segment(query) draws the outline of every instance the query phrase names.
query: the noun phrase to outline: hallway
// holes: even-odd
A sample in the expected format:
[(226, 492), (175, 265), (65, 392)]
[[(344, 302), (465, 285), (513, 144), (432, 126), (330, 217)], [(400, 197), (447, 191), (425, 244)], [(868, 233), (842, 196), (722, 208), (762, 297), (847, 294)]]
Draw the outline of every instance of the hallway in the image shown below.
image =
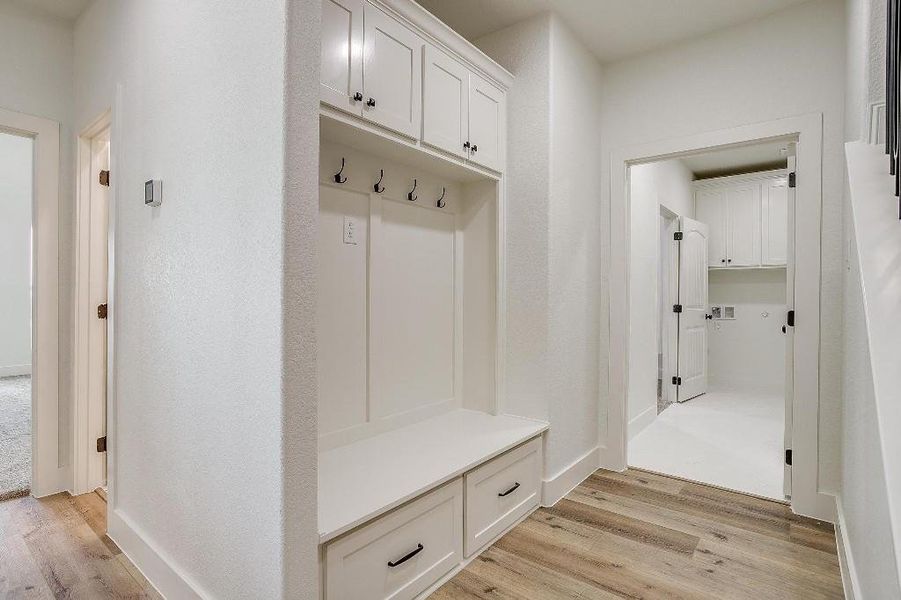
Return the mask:
[(31, 376), (0, 377), (0, 501), (27, 495), (30, 491), (32, 441), (31, 443)]

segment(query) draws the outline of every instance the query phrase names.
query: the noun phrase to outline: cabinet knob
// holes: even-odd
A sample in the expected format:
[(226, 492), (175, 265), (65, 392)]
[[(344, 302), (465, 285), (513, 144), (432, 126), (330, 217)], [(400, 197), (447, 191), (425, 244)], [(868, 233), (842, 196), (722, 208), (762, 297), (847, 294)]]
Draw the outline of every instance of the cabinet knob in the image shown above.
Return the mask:
[(471, 146), (470, 142), (468, 141), (466, 141), (463, 145), (463, 146), (465, 149), (469, 149)]
[(473, 153), (477, 152), (478, 148), (477, 145), (473, 144), (472, 147), (472, 151)]
[(730, 263), (732, 262), (732, 259), (727, 259), (727, 262)]
[(361, 92), (355, 92), (353, 96), (353, 100), (356, 101), (361, 101), (363, 100), (363, 96)]
[(375, 98), (370, 97), (366, 103), (366, 105), (370, 107), (375, 107), (376, 105), (376, 101), (373, 99)]
[(724, 259), (721, 259), (721, 263), (725, 263), (726, 261), (725, 257)]

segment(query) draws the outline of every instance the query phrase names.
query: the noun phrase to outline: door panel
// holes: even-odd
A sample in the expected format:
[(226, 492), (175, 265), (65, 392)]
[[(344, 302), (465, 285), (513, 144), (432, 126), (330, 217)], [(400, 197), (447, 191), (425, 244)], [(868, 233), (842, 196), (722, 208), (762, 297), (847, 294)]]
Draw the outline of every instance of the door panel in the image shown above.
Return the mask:
[(760, 183), (741, 184), (726, 189), (726, 193), (728, 209), (727, 216), (727, 266), (759, 266), (761, 257), (760, 242)]
[(414, 33), (389, 17), (373, 6), (366, 4), (364, 29), (363, 100), (363, 115), (381, 125), (412, 138), (418, 138), (421, 125), (421, 106), (422, 52), (423, 40)]
[(469, 99), (469, 140), (473, 146), (469, 160), (495, 170), (500, 170), (503, 162), (502, 149), (502, 138), (504, 134), (505, 116), (505, 98), (503, 93), (474, 74), (470, 74)]
[(787, 257), (788, 188), (786, 176), (764, 182), (762, 188), (762, 265), (786, 265)]
[(679, 316), (678, 361), (678, 376), (682, 379), (678, 391), (678, 401), (682, 402), (707, 392), (707, 323), (706, 316), (708, 305), (708, 228), (705, 224), (682, 216), (682, 226), (683, 238), (680, 243), (679, 274), (679, 302), (682, 306), (682, 311)]
[(708, 265), (715, 267), (727, 267), (726, 246), (726, 204), (724, 191), (720, 189), (702, 189), (696, 193), (696, 216), (699, 221), (707, 225), (709, 233), (708, 242)]
[(468, 135), (469, 71), (462, 65), (434, 47), (427, 46), (424, 53), (423, 105), (423, 142), (463, 158), (467, 158), (464, 146)]
[(321, 63), (320, 86), (321, 100), (337, 108), (360, 115), (363, 102), (354, 100), (354, 93), (362, 92), (363, 0), (322, 0)]

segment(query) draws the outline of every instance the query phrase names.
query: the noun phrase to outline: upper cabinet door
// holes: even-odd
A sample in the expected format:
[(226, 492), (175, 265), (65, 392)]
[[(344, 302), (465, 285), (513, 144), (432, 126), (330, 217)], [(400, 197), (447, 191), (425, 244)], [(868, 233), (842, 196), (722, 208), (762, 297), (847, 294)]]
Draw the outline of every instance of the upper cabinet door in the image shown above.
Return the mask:
[(696, 192), (696, 214), (697, 220), (708, 226), (708, 266), (713, 267), (727, 267), (726, 244), (726, 209), (725, 194), (722, 189), (701, 189)]
[(761, 265), (760, 230), (760, 191), (761, 187), (759, 182), (751, 182), (727, 187), (726, 194), (728, 207), (727, 236), (727, 266), (757, 266)]
[(474, 74), (470, 74), (469, 97), (469, 133), (468, 140), (471, 144), (470, 155), (470, 160), (489, 168), (498, 171), (502, 170), (505, 127), (505, 97), (504, 93)]
[(422, 142), (463, 158), (467, 158), (469, 118), (469, 73), (468, 69), (441, 51), (431, 46), (427, 46), (424, 51), (423, 108), (423, 127)]
[(362, 57), (363, 45), (363, 0), (322, 0), (321, 49), (321, 100), (337, 108), (360, 115), (363, 102), (355, 99), (355, 94), (362, 95), (363, 89)]
[(418, 139), (421, 125), (422, 87), (422, 47), (424, 43), (416, 34), (371, 5), (366, 4), (364, 29), (363, 100), (363, 115), (381, 125), (411, 138)]
[(788, 213), (788, 188), (786, 176), (766, 181), (762, 185), (762, 265), (787, 265), (787, 235)]

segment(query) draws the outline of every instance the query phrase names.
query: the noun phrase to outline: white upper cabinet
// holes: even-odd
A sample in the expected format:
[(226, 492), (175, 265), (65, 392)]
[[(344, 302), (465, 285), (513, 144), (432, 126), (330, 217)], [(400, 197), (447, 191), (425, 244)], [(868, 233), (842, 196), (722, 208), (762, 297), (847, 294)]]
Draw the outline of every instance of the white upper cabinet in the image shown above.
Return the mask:
[(724, 189), (700, 189), (696, 195), (696, 220), (709, 226), (708, 249), (708, 265), (712, 267), (727, 267), (726, 236), (726, 204), (724, 200)]
[(469, 126), (470, 160), (485, 167), (498, 171), (502, 169), (505, 128), (505, 97), (504, 93), (475, 74), (470, 74), (469, 99)]
[(733, 186), (726, 190), (727, 207), (727, 266), (756, 266), (761, 264), (760, 257), (760, 183), (754, 183)]
[(431, 46), (426, 46), (424, 54), (423, 108), (423, 142), (429, 145), (463, 158), (468, 158), (469, 110), (469, 70), (460, 63), (441, 51)]
[(418, 138), (421, 116), (421, 101), (422, 49), (424, 42), (417, 34), (368, 3), (365, 8), (364, 32), (363, 95), (363, 115), (385, 127), (412, 138)]
[(787, 265), (787, 234), (788, 212), (788, 186), (786, 177), (780, 177), (764, 183), (762, 190), (762, 264), (767, 265)]
[(339, 109), (361, 115), (363, 87), (362, 54), (363, 48), (363, 0), (322, 0), (321, 59), (321, 100)]
[(715, 268), (786, 266), (787, 257), (788, 191), (786, 176), (770, 173), (765, 175), (732, 177), (695, 183), (696, 218), (709, 226), (709, 267)]

